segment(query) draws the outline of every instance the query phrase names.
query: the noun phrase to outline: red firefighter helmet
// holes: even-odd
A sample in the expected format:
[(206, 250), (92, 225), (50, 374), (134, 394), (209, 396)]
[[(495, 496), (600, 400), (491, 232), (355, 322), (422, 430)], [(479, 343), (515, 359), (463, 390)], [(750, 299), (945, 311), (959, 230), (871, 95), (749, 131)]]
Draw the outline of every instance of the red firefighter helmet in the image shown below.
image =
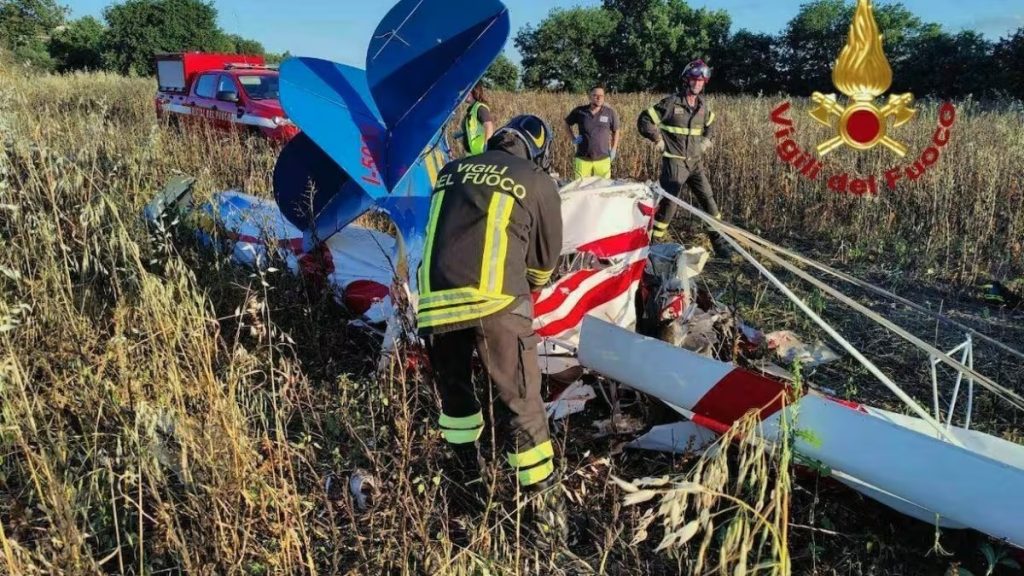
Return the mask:
[(697, 59), (687, 64), (681, 76), (684, 81), (688, 81), (692, 79), (703, 79), (709, 82), (711, 75), (711, 70), (702, 59)]

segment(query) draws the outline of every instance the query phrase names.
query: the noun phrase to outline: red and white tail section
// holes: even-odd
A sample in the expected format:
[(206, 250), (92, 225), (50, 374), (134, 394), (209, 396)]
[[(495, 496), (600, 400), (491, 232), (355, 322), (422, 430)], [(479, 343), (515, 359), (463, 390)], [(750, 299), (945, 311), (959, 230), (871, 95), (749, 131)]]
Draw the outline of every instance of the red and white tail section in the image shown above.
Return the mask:
[(575, 364), (575, 360), (567, 358), (560, 362), (561, 353), (576, 347), (583, 318), (588, 315), (631, 329), (635, 326), (636, 316), (634, 301), (649, 253), (649, 228), (654, 212), (655, 196), (646, 184), (593, 178), (574, 181), (561, 190), (563, 229), (562, 263), (556, 281), (534, 297), (534, 330), (545, 340), (542, 363), (545, 372), (555, 373)]

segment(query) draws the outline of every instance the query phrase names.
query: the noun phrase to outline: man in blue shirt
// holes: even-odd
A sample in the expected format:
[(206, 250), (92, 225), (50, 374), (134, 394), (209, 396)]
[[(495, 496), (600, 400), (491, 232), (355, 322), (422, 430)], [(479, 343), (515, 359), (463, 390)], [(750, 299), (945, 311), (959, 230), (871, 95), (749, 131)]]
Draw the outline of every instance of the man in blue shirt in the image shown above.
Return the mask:
[[(573, 109), (565, 119), (570, 137), (576, 147), (574, 162), (574, 180), (591, 176), (611, 178), (611, 162), (615, 157), (620, 136), (619, 119), (615, 110), (605, 103), (605, 93), (603, 87), (595, 86), (589, 93), (590, 101), (588, 105), (583, 105)], [(578, 136), (573, 131), (574, 125), (578, 130)]]

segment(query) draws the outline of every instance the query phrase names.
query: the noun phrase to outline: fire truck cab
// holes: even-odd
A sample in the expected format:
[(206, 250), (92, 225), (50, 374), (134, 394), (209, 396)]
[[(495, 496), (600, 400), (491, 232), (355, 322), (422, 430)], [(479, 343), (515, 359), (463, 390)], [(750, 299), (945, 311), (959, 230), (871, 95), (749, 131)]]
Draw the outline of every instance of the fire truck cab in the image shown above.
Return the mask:
[(276, 68), (266, 65), (262, 56), (188, 52), (184, 53), (158, 54), (156, 58), (158, 87), (155, 99), (156, 114), (160, 119), (168, 115), (178, 122), (203, 122), (223, 130), (246, 130), (282, 142), (290, 140), (300, 130), (286, 117), (279, 100), (279, 74)]

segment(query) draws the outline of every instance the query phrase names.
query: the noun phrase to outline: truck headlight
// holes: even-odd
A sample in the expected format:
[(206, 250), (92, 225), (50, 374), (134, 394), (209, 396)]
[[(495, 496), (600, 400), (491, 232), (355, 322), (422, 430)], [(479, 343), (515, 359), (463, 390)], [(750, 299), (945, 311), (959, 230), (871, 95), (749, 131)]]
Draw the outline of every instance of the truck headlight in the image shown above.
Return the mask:
[(271, 120), (278, 126), (288, 126), (293, 125), (293, 122), (289, 119), (285, 117), (276, 116)]

